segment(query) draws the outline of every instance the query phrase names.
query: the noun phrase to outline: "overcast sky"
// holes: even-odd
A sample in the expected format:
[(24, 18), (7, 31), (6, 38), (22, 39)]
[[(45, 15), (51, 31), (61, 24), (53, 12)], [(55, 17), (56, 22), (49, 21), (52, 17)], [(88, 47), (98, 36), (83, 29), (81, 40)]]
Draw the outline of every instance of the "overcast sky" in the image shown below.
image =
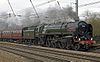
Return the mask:
[[(15, 12), (17, 12), (21, 10), (26, 8), (31, 7), (31, 5), (30, 0), (9, 0), (10, 1), (13, 8)], [(79, 10), (79, 14), (81, 14), (85, 11), (90, 10), (88, 11), (100, 12), (100, 3), (92, 5), (91, 5), (84, 7), (80, 7)], [(0, 0), (0, 12), (4, 12), (5, 11), (10, 12), (11, 10), (8, 4), (8, 0), (4, 0)], [(68, 5), (73, 7), (74, 9), (75, 3), (74, 5), (75, 1), (76, 0), (58, 0), (63, 8), (64, 5), (64, 7)], [(86, 4), (88, 3), (100, 1), (100, 0), (79, 0), (79, 5)], [(51, 0), (32, 0), (35, 6), (36, 5), (46, 2)], [(38, 9), (44, 9), (50, 6), (52, 6), (56, 4), (56, 2), (52, 2), (52, 3), (47, 4), (37, 8)]]

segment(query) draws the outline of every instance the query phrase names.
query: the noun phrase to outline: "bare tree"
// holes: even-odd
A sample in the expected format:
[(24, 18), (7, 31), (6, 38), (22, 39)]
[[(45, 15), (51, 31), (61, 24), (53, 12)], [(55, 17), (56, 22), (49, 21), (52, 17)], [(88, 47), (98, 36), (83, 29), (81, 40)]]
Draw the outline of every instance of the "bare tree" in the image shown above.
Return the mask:
[(99, 29), (100, 23), (100, 13), (93, 12), (87, 11), (85, 11), (84, 16), (88, 17), (87, 18), (87, 22), (91, 24), (92, 24), (93, 28), (93, 35), (96, 36), (100, 36), (100, 27)]

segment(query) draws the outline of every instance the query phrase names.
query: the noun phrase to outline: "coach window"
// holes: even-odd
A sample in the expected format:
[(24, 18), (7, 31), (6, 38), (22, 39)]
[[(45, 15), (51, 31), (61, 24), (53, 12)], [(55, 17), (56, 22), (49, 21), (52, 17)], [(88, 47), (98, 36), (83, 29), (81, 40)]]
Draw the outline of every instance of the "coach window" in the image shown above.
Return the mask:
[(38, 32), (38, 28), (36, 27), (35, 31)]
[(6, 32), (3, 33), (6, 34)]
[(6, 30), (6, 36), (8, 32)]

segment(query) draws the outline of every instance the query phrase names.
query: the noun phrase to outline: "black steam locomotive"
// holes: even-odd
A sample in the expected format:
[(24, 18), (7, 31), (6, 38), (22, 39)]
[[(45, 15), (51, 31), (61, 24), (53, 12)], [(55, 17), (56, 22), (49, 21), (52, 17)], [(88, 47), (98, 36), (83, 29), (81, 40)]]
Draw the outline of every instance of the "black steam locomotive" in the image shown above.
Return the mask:
[(43, 25), (34, 26), (23, 28), (23, 33), (22, 31), (23, 35), (23, 41), (28, 40), (26, 41), (31, 40), (33, 44), (38, 45), (50, 47), (62, 48), (69, 49), (79, 50), (80, 49), (84, 49), (88, 50), (95, 42), (94, 40), (93, 42), (93, 35), (92, 33), (93, 29), (91, 24), (87, 24), (86, 22), (82, 21), (78, 22), (70, 22), (64, 23), (48, 24), (41, 24)]

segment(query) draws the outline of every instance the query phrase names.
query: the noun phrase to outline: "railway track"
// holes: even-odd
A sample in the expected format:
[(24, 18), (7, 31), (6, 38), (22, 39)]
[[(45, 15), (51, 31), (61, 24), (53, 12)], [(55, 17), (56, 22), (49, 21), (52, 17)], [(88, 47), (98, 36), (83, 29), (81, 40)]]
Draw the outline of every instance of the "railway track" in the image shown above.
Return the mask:
[(100, 55), (100, 44), (95, 45), (92, 49), (91, 49), (87, 52), (99, 53)]
[(30, 59), (33, 60), (33, 59), (37, 60), (41, 62), (71, 62), (69, 61), (78, 62), (100, 62), (100, 54), (94, 53), (83, 52), (77, 51), (63, 50), (61, 49), (49, 48), (37, 46), (30, 46), (18, 44), (10, 43), (0, 43), (0, 49), (5, 50), (3, 51), (8, 51), (8, 52), (16, 54)]

